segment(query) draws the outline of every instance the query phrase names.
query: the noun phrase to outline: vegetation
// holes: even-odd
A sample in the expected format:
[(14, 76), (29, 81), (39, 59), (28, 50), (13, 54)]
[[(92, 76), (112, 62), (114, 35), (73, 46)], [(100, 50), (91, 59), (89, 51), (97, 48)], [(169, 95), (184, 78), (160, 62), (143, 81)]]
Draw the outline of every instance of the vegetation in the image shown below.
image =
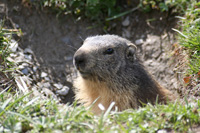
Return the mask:
[(2, 88), (6, 90), (11, 88), (12, 86), (13, 88), (13, 82), (14, 78), (13, 78), (15, 73), (13, 72), (16, 70), (16, 66), (14, 62), (9, 58), (11, 53), (10, 45), (11, 41), (11, 37), (12, 33), (17, 33), (16, 31), (12, 30), (4, 29), (2, 25), (3, 22), (0, 22), (0, 91)]
[[(101, 21), (101, 22), (107, 20), (107, 21), (115, 19), (123, 16), (136, 10), (130, 9), (132, 6), (139, 7), (135, 9), (140, 9), (145, 12), (149, 12), (152, 10), (158, 10), (163, 12), (172, 9), (179, 13), (185, 11), (188, 4), (190, 4), (191, 0), (164, 0), (166, 1), (160, 0), (140, 0), (139, 5), (134, 5), (132, 4), (134, 3), (129, 0), (123, 1), (125, 2), (120, 2), (120, 0), (69, 0), (25, 0), (30, 4), (37, 5), (39, 4), (42, 8), (45, 7), (50, 8), (50, 9), (58, 14), (63, 14), (65, 15), (72, 14), (76, 16), (80, 19), (80, 17), (86, 17), (92, 20)], [(124, 9), (122, 5), (122, 4), (126, 4), (126, 8), (128, 6), (130, 10)]]
[(6, 37), (5, 35), (11, 35), (11, 33), (12, 31), (5, 29), (4, 30), (1, 23), (0, 25), (0, 65), (1, 63), (0, 71), (3, 72), (10, 71), (8, 70), (12, 69), (14, 64), (12, 63), (14, 62), (9, 61), (7, 57), (11, 56), (10, 55), (9, 42), (10, 44), (10, 37)]
[(152, 10), (152, 9), (156, 10), (160, 10), (161, 12), (168, 11), (172, 9), (176, 12), (179, 13), (183, 13), (186, 9), (188, 4), (190, 4), (191, 0), (164, 0), (166, 1), (160, 0), (141, 0), (140, 3), (140, 7), (144, 10), (142, 11), (148, 12)]
[[(3, 86), (4, 90), (0, 92), (0, 132), (57, 132), (61, 131), (72, 132), (111, 132), (115, 131), (120, 132), (155, 132), (160, 130), (181, 132), (190, 130), (200, 125), (200, 103), (197, 99), (189, 103), (186, 99), (184, 104), (179, 101), (165, 105), (148, 105), (137, 110), (132, 109), (121, 112), (112, 111), (114, 112), (107, 111), (105, 114), (98, 116), (93, 115), (90, 111), (81, 106), (71, 105), (67, 105), (59, 104), (55, 99), (42, 97), (38, 96), (34, 96), (30, 90), (25, 85), (17, 87), (16, 93), (10, 93), (11, 86)], [(171, 9), (178, 11), (179, 8), (180, 14), (185, 14), (180, 20), (180, 28), (174, 30), (179, 33), (178, 36), (179, 43), (189, 55), (188, 59), (190, 64), (189, 74), (193, 74), (200, 75), (200, 18), (199, 20), (200, 12), (200, 2), (189, 0), (179, 0), (175, 1), (171, 0), (167, 0), (164, 2), (160, 0), (141, 0), (141, 1), (138, 7), (145, 11), (149, 11), (153, 9), (157, 9), (161, 11), (168, 11)], [(68, 14), (68, 13), (80, 16), (84, 15), (94, 20), (98, 18), (108, 18), (116, 15), (120, 16), (125, 14), (120, 14), (119, 10), (122, 8), (116, 8), (116, 0), (73, 0), (69, 1), (65, 0), (42, 0), (34, 2), (40, 2), (41, 5), (50, 7), (57, 12)], [(9, 60), (10, 52), (9, 47), (11, 38), (8, 34), (12, 35), (13, 30), (7, 30), (0, 27), (0, 77), (3, 73), (7, 77), (14, 69), (14, 63)], [(196, 80), (200, 80), (198, 76)]]
[(76, 107), (74, 104), (74, 106), (64, 105), (60, 104), (53, 99), (44, 99), (40, 97), (32, 97), (31, 92), (18, 95), (13, 95), (9, 92), (5, 92), (0, 94), (0, 121), (3, 123), (0, 123), (0, 132), (24, 132), (28, 131), (35, 132), (54, 132), (58, 131), (77, 132), (111, 132), (115, 131), (120, 132), (155, 132), (159, 130), (174, 131), (182, 132), (190, 130), (200, 123), (200, 102), (198, 101), (187, 103), (184, 105), (178, 102), (167, 105), (155, 105), (157, 106), (148, 105), (144, 108), (141, 108), (137, 110), (130, 109), (123, 112), (113, 112), (107, 111), (104, 115), (96, 116), (92, 114), (89, 110), (81, 106)]
[(200, 72), (200, 18), (199, 20), (200, 14), (200, 2), (193, 2), (190, 4), (188, 4), (188, 7), (185, 13), (185, 17), (181, 17), (181, 29), (182, 31), (180, 35), (179, 34), (180, 45), (181, 45), (188, 51), (190, 64), (189, 63), (190, 69), (190, 73), (193, 74), (193, 73), (196, 74), (199, 72)]
[(72, 14), (78, 17), (86, 17), (91, 19), (92, 20), (100, 20), (104, 18), (109, 17), (116, 15), (120, 11), (120, 7), (118, 6), (117, 5), (117, 0), (69, 0), (40, 0), (36, 1), (33, 1), (31, 4), (39, 5), (37, 4), (39, 3), (41, 7), (45, 7), (49, 8), (59, 14), (63, 14), (65, 15)]

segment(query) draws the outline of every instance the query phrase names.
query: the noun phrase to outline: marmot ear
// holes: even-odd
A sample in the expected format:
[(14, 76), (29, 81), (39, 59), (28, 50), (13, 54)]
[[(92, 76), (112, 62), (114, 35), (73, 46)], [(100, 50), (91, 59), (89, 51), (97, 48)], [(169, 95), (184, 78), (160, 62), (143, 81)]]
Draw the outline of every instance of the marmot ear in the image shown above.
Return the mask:
[(136, 58), (136, 54), (135, 56), (136, 52), (136, 48), (137, 49), (135, 45), (129, 45), (126, 50), (126, 58), (131, 61), (132, 61), (133, 63)]

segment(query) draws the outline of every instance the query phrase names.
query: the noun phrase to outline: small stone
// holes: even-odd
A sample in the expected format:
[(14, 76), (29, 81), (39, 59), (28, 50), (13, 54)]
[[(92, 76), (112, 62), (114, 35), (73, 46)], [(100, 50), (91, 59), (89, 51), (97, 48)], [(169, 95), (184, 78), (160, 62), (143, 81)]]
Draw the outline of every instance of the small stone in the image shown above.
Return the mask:
[(46, 88), (50, 88), (50, 86), (51, 86), (49, 82), (47, 82), (42, 85)]
[(122, 23), (123, 26), (127, 26), (131, 23), (130, 22), (128, 15)]
[(57, 84), (52, 84), (58, 89), (62, 89), (63, 87), (63, 85), (59, 83)]
[(53, 132), (56, 133), (63, 133), (63, 131), (56, 129), (54, 129)]
[(146, 35), (141, 35), (141, 39), (142, 37), (144, 40), (145, 36)]
[(10, 57), (17, 57), (17, 55), (13, 53), (10, 53)]
[(143, 39), (139, 39), (135, 41), (136, 46), (137, 45), (140, 45), (144, 42)]
[(38, 91), (38, 88), (34, 86), (33, 88), (32, 86), (33, 95), (36, 96), (41, 96), (42, 98), (42, 94)]
[(162, 130), (158, 130), (157, 133), (166, 133), (168, 132), (164, 129), (160, 129)]
[(42, 71), (41, 76), (43, 78), (47, 76), (47, 73), (43, 72)]
[(20, 63), (23, 62), (24, 58), (23, 56), (19, 56), (15, 58), (16, 63)]
[(29, 48), (25, 48), (24, 51), (25, 54), (33, 54), (34, 52)]
[(19, 24), (15, 24), (15, 26), (18, 30), (20, 28)]
[(29, 55), (25, 54), (24, 57), (29, 60), (32, 60), (32, 55)]
[(30, 65), (26, 62), (23, 62), (21, 65), (25, 67)]
[(69, 91), (69, 87), (65, 86), (62, 86), (64, 87), (60, 90), (57, 90), (56, 93), (60, 95), (64, 95), (63, 96), (67, 95)]
[(22, 72), (22, 73), (26, 75), (30, 74), (29, 73), (29, 71), (27, 67), (26, 67), (20, 71)]
[(153, 60), (147, 60), (143, 63), (147, 66), (152, 66)]
[(54, 95), (54, 93), (50, 90), (48, 88), (44, 88), (42, 89), (44, 93), (48, 96)]
[(37, 85), (38, 87), (42, 88), (43, 86), (41, 82), (38, 82)]
[(12, 52), (16, 52), (16, 51), (18, 47), (18, 43), (14, 40), (12, 39), (10, 43), (9, 49), (10, 48)]
[(50, 78), (48, 77), (43, 78), (47, 81), (50, 81)]
[(19, 10), (20, 12), (20, 7), (16, 5), (16, 6), (13, 7), (13, 10), (18, 12)]
[(33, 66), (33, 72), (36, 72), (38, 68), (37, 66)]
[(131, 36), (130, 31), (125, 29), (123, 29), (122, 36), (126, 38), (130, 38)]

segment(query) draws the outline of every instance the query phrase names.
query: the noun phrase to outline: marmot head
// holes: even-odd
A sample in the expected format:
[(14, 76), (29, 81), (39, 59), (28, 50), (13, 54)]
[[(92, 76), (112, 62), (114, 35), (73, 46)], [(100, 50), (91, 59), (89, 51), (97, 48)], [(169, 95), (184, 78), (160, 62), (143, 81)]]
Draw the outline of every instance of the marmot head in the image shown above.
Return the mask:
[(125, 69), (127, 63), (132, 63), (137, 60), (136, 59), (136, 46), (129, 41), (125, 39), (115, 35), (100, 35), (98, 36), (88, 37), (84, 42), (82, 46), (76, 51), (73, 62), (76, 68), (84, 79), (90, 79), (107, 80), (106, 77), (110, 77), (110, 75), (115, 75), (123, 69)]

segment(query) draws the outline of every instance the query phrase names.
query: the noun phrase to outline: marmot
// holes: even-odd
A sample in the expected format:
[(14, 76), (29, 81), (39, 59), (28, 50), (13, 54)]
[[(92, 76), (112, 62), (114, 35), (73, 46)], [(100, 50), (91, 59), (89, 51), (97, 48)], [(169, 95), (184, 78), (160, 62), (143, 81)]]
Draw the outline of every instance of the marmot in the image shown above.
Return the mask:
[(96, 36), (88, 37), (83, 44), (76, 52), (74, 56), (73, 62), (75, 66), (78, 71), (78, 78), (74, 81), (75, 93), (75, 99), (86, 106), (90, 106), (98, 97), (98, 100), (94, 104), (92, 108), (93, 112), (97, 114), (101, 112), (98, 106), (99, 102), (107, 109), (112, 102), (115, 102), (115, 105), (118, 109), (120, 111), (130, 108), (137, 108), (149, 102), (153, 104), (157, 101), (160, 103), (165, 103), (169, 100), (170, 102), (173, 98), (172, 94), (169, 90), (165, 89), (158, 84), (148, 72), (142, 64), (136, 53), (136, 46), (128, 40), (123, 38), (116, 35), (100, 35)]

